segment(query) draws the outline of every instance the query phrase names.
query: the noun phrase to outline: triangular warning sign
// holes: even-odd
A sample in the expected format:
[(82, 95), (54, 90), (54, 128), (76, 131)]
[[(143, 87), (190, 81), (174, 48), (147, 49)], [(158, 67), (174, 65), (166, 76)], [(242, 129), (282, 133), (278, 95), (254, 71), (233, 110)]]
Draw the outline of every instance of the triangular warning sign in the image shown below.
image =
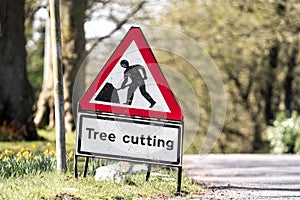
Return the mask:
[(105, 112), (135, 116), (173, 120), (182, 120), (183, 116), (181, 109), (176, 100), (164, 77), (158, 64), (140, 28), (132, 26), (108, 61), (79, 102), (79, 108), (82, 110), (99, 112), (101, 113)]

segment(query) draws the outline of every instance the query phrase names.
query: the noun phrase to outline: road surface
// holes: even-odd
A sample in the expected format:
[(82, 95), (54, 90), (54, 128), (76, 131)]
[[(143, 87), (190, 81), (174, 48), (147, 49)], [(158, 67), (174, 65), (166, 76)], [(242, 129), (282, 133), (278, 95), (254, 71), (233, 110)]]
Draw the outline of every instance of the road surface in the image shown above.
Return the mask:
[(183, 155), (183, 168), (185, 172), (191, 176), (193, 180), (210, 188), (211, 190), (201, 196), (193, 198), (196, 199), (209, 199), (213, 200), (220, 199), (230, 199), (234, 200), (239, 199), (260, 199), (264, 200), (273, 199), (279, 200), (283, 199), (300, 199), (300, 155), (268, 155), (246, 154), (224, 154), (220, 155), (212, 154), (205, 157), (198, 155)]

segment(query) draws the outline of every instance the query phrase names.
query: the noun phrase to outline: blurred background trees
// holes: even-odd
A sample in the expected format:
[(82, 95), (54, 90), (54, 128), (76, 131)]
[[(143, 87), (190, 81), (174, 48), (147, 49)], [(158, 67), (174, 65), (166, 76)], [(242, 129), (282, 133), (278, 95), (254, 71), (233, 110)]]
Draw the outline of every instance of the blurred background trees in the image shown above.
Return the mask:
[[(74, 130), (74, 123), (72, 109), (72, 90), (76, 74), (86, 55), (100, 43), (104, 42), (115, 33), (125, 33), (129, 24), (165, 27), (181, 31), (199, 43), (204, 50), (208, 52), (221, 71), (226, 89), (227, 101), (227, 115), (222, 135), (214, 149), (215, 152), (268, 152), (273, 146), (277, 130), (273, 129), (275, 121), (283, 122), (300, 112), (299, 40), (300, 22), (300, 0), (249, 1), (229, 0), (156, 1), (116, 0), (112, 1), (100, 0), (79, 1), (61, 0), (61, 10), (64, 76), (65, 84), (65, 105), (66, 127), (68, 131)], [(19, 21), (14, 22), (14, 34), (10, 34), (11, 38), (3, 36), (6, 30), (5, 23), (12, 23), (4, 17), (10, 3), (15, 5), (12, 9), (17, 9), (17, 5), (14, 1), (0, 0), (1, 17), (0, 36), (0, 47), (1, 93), (0, 106), (1, 110), (0, 121), (2, 127), (7, 127), (8, 122), (15, 123), (15, 117), (8, 117), (9, 113), (19, 113), (18, 109), (8, 109), (7, 101), (15, 101), (19, 99), (27, 99), (27, 105), (22, 101), (16, 102), (17, 107), (22, 102), (22, 112), (21, 127), (32, 127), (32, 139), (37, 137), (32, 124), (34, 110), (35, 123), (38, 128), (54, 127), (54, 119), (51, 64), (49, 57), (51, 47), (47, 39), (47, 1), (37, 0), (18, 1), (18, 14), (14, 14), (14, 19)], [(158, 61), (172, 66), (188, 79), (199, 97), (201, 117), (197, 135), (188, 152), (198, 154), (201, 142), (206, 133), (211, 114), (209, 93), (204, 82), (199, 75), (180, 58), (163, 52), (155, 51)], [(18, 64), (10, 63), (5, 55), (14, 55), (14, 63), (19, 59), (24, 59), (27, 51), (27, 59), (28, 78), (35, 92), (34, 96), (27, 80), (25, 64)], [(17, 71), (13, 66), (17, 67), (19, 76), (24, 82), (18, 82), (17, 78), (5, 75)], [(14, 41), (14, 50), (9, 50), (8, 46)], [(85, 83), (86, 76), (82, 72), (81, 82)], [(13, 72), (7, 72), (6, 62)], [(13, 90), (13, 85), (23, 86)], [(104, 34), (94, 34), (95, 30)], [(91, 28), (89, 23), (98, 26)], [(18, 33), (18, 39), (12, 38)], [(188, 113), (191, 119), (194, 114)], [(24, 35), (26, 35), (27, 43), (25, 43)], [(12, 79), (15, 84), (10, 85)], [(273, 130), (274, 134), (269, 134)]]
[(231, 1), (215, 0), (213, 1), (191, 1), (175, 2), (164, 15), (173, 17), (162, 17), (163, 23), (170, 24), (198, 41), (206, 51), (210, 53), (222, 72), (227, 93), (227, 113), (225, 126), (218, 144), (218, 151), (225, 152), (257, 152), (265, 150), (268, 146), (265, 133), (266, 128), (274, 119), (279, 111), (284, 111), (289, 118), (292, 110), (299, 111), (299, 89), (298, 85), (299, 77), (299, 27), (300, 17), (299, 2), (293, 1), (244, 1)]
[[(73, 84), (79, 67), (86, 55), (85, 52), (85, 46), (86, 44), (85, 39), (84, 24), (86, 17), (85, 13), (87, 8), (87, 1), (70, 1), (66, 0), (61, 2), (61, 11), (62, 43), (64, 78), (65, 122), (66, 131), (70, 131), (74, 130), (74, 123), (72, 115), (72, 94)], [(37, 104), (37, 113), (34, 121), (39, 128), (47, 125), (51, 128), (53, 128), (55, 123), (54, 118), (53, 86), (53, 80), (51, 68), (51, 46), (49, 36), (47, 36), (45, 53), (46, 52), (44, 71), (45, 71), (43, 86)], [(46, 30), (48, 30), (49, 30), (49, 21), (47, 19), (44, 26), (48, 26)], [(46, 31), (46, 35), (51, 33)]]
[[(136, 2), (117, 3), (113, 1), (79, 1), (63, 0), (61, 3), (61, 19), (63, 58), (64, 77), (65, 123), (66, 131), (71, 132), (75, 127), (72, 109), (72, 95), (73, 85), (79, 68), (85, 59), (88, 52), (86, 52), (86, 45), (87, 45), (84, 28), (84, 23), (90, 20), (94, 20), (98, 18), (104, 17), (114, 22), (116, 26), (108, 34), (98, 38), (88, 38), (91, 42), (89, 43), (90, 47), (88, 51), (93, 50), (101, 40), (111, 37), (109, 36), (123, 27), (131, 17), (142, 8), (144, 2), (134, 3)], [(37, 113), (34, 120), (35, 123), (40, 129), (46, 125), (52, 129), (54, 126), (54, 114), (53, 89), (51, 66), (51, 46), (49, 40), (46, 40), (48, 44), (45, 53), (46, 57), (45, 58), (44, 73), (45, 71), (42, 90), (39, 96), (37, 104)], [(118, 9), (117, 14), (122, 13), (127, 15), (119, 19), (114, 12)], [(84, 84), (85, 75), (82, 70), (81, 74), (80, 81)], [(100, 31), (107, 28), (104, 26), (99, 26)], [(89, 12), (89, 16), (85, 15)], [(117, 4), (117, 8), (114, 8)], [(104, 15), (101, 15), (103, 11)]]

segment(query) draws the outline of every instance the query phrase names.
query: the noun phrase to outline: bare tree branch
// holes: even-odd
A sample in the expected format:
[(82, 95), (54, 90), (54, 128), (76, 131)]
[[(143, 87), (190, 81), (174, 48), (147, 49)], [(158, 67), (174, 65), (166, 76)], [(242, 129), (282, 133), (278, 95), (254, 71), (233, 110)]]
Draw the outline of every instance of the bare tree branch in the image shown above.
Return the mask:
[(119, 22), (113, 30), (108, 34), (104, 36), (97, 38), (93, 38), (97, 40), (92, 44), (92, 45), (90, 49), (89, 49), (87, 53), (90, 53), (98, 44), (100, 42), (107, 38), (111, 37), (111, 35), (115, 33), (117, 31), (121, 29), (123, 25), (127, 23), (131, 17), (133, 17), (136, 13), (142, 9), (144, 5), (147, 1), (142, 1), (127, 15), (126, 16), (123, 20), (119, 21)]
[(87, 3), (87, 7), (90, 8), (96, 3), (102, 3), (102, 5), (105, 5), (109, 3), (111, 1), (109, 0), (88, 0)]
[(91, 2), (95, 3), (96, 2), (104, 4), (111, 2), (108, 0), (94, 0)]

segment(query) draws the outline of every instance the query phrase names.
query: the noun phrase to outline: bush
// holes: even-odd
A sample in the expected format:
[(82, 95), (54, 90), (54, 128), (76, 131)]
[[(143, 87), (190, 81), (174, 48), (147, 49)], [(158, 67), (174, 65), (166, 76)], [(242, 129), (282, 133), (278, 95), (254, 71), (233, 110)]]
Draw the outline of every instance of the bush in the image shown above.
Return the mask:
[(280, 113), (276, 118), (277, 119), (273, 122), (273, 126), (269, 126), (267, 129), (267, 138), (272, 148), (271, 151), (273, 153), (300, 153), (300, 115), (299, 115), (295, 112), (293, 112), (291, 117), (289, 118), (285, 118), (284, 113)]

